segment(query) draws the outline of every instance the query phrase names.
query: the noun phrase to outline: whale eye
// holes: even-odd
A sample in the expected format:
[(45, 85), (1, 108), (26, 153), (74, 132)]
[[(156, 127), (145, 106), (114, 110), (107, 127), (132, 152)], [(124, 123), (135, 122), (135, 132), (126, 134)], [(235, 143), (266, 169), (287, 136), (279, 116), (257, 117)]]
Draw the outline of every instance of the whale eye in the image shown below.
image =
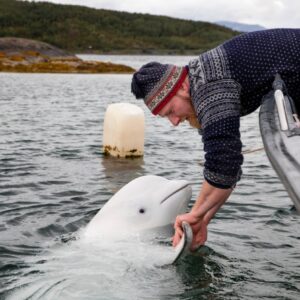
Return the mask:
[(140, 208), (139, 211), (139, 213), (143, 213), (141, 214), (145, 213), (145, 209), (144, 208)]

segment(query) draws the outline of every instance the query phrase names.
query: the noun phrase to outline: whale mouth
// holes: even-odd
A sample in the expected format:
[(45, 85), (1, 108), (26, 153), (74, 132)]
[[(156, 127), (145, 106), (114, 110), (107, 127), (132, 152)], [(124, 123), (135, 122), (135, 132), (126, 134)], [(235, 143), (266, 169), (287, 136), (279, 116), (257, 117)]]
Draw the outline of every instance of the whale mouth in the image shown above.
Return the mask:
[(189, 186), (189, 184), (185, 184), (185, 185), (181, 187), (174, 191), (170, 194), (164, 198), (162, 200), (160, 203), (161, 204), (165, 202), (166, 201), (175, 194)]

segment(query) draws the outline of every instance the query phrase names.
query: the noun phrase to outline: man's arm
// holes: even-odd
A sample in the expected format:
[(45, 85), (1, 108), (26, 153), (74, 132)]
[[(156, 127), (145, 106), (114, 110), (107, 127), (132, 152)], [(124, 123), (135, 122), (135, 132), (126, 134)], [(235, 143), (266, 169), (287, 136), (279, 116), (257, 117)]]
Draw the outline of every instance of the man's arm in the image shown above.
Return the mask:
[(190, 224), (194, 234), (191, 250), (195, 250), (199, 246), (204, 244), (207, 238), (207, 226), (220, 207), (223, 205), (230, 195), (233, 189), (222, 189), (214, 187), (205, 180), (203, 184), (199, 195), (193, 207), (190, 212), (182, 215), (177, 216), (174, 226), (175, 232), (173, 239), (173, 246), (177, 245), (181, 238), (183, 233), (182, 228), (182, 222), (185, 221)]

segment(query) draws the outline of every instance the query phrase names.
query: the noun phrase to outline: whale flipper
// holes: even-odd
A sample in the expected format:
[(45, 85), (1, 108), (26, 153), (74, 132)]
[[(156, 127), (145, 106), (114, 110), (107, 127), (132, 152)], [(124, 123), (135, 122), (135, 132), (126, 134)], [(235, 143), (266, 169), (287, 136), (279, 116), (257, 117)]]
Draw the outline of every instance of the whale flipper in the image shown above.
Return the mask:
[(180, 241), (174, 250), (174, 258), (172, 264), (175, 264), (179, 259), (184, 257), (188, 254), (190, 253), (190, 249), (192, 244), (193, 238), (193, 234), (192, 230), (190, 226), (187, 222), (183, 222), (182, 224), (183, 232), (184, 232), (182, 237)]

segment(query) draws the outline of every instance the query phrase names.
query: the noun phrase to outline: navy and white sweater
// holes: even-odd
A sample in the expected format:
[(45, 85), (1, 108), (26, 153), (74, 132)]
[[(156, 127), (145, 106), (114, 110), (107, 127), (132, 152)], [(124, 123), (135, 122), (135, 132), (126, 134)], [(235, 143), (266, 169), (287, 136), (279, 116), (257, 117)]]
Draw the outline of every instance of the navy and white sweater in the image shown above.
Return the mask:
[(215, 187), (224, 188), (233, 187), (240, 178), (243, 159), (241, 152), (242, 146), (239, 129), (240, 123), (240, 117), (249, 114), (259, 107), (263, 96), (271, 89), (275, 74), (279, 73), (285, 82), (290, 95), (295, 101), (300, 99), (300, 29), (274, 29), (242, 34), (211, 50), (204, 53), (189, 63), (189, 75), (192, 101), (199, 121), (202, 127), (202, 139), (204, 144), (205, 158), (204, 178)]

